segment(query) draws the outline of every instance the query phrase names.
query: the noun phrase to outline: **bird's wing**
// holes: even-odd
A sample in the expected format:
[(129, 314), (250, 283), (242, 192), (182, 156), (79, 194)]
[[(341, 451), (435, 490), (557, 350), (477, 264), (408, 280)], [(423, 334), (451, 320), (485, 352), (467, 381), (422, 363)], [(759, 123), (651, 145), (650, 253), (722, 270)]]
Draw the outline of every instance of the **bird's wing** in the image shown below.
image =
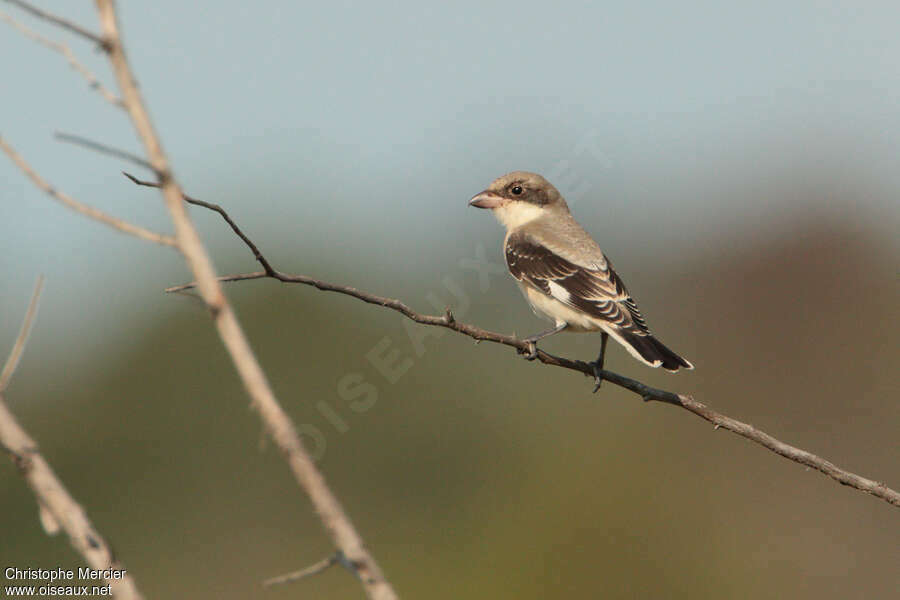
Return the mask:
[(513, 232), (507, 239), (505, 249), (506, 262), (510, 272), (518, 281), (528, 284), (560, 302), (625, 331), (639, 336), (650, 335), (649, 330), (637, 306), (622, 281), (605, 258), (588, 267), (577, 265), (544, 245), (540, 241), (524, 232)]

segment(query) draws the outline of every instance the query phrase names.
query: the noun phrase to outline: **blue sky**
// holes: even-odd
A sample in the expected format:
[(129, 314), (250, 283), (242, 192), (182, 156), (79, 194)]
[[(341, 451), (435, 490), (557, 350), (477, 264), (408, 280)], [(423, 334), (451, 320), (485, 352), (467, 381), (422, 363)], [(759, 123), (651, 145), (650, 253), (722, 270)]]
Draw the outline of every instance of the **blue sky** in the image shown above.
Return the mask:
[[(487, 216), (465, 208), (465, 201), (497, 175), (517, 168), (548, 173), (567, 196), (576, 214), (613, 257), (685, 256), (725, 245), (736, 236), (766, 236), (812, 214), (856, 221), (889, 235), (898, 223), (900, 112), (900, 42), (895, 34), (900, 8), (891, 2), (759, 2), (737, 7), (710, 2), (666, 3), (528, 3), (274, 3), (263, 8), (240, 2), (159, 2), (120, 2), (125, 40), (157, 126), (185, 189), (199, 197), (221, 202), (293, 271), (314, 270), (325, 264), (343, 265), (338, 272), (398, 279), (454, 263), (474, 243), (499, 244), (499, 231)], [(163, 310), (147, 296), (186, 276), (177, 255), (122, 236), (55, 206), (4, 159), (0, 161), (1, 332), (13, 332), (37, 272), (48, 275), (46, 303), (53, 332), (70, 331), (74, 344), (90, 343), (111, 316)], [(160, 231), (169, 229), (161, 204), (154, 192), (134, 188), (118, 174), (126, 165), (52, 140), (54, 130), (69, 131), (137, 151), (128, 119), (103, 101), (56, 55), (0, 24), (3, 81), (2, 133), (48, 180), (83, 201)], [(254, 268), (242, 250), (211, 214), (197, 218), (223, 271)], [(0, 10), (69, 45), (106, 83), (113, 84), (100, 53), (4, 4)], [(97, 28), (90, 3), (44, 3), (85, 25)], [(75, 315), (84, 328), (63, 328)]]

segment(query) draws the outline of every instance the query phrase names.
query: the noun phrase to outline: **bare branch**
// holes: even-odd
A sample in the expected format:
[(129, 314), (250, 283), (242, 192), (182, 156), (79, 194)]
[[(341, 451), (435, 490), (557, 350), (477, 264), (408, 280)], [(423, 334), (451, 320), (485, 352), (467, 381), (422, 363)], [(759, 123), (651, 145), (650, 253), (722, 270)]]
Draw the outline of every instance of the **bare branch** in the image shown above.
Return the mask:
[(279, 576), (268, 579), (263, 582), (263, 587), (269, 587), (274, 585), (278, 585), (298, 580), (321, 573), (341, 561), (342, 554), (339, 550), (338, 552), (308, 567)]
[[(280, 277), (293, 277), (281, 273), (277, 271), (272, 275), (263, 271), (257, 271), (255, 272), (229, 275), (217, 277), (217, 280), (221, 282), (232, 282), (266, 278), (271, 277), (283, 281)], [(182, 293), (196, 288), (196, 284), (192, 282), (190, 283), (177, 285), (163, 289), (167, 293)]]
[(73, 134), (62, 132), (55, 132), (54, 137), (58, 140), (87, 148), (96, 152), (124, 159), (143, 167), (152, 170), (152, 165), (144, 159), (132, 153)]
[(43, 281), (41, 277), (37, 283), (19, 334), (3, 372), (3, 384), (0, 388), (0, 444), (12, 455), (13, 461), (35, 495), (42, 524), (51, 535), (60, 527), (65, 530), (72, 545), (90, 567), (96, 570), (110, 569), (123, 572), (121, 577), (104, 577), (116, 599), (137, 600), (141, 598), (134, 581), (114, 555), (109, 545), (95, 529), (84, 511), (70, 495), (39, 451), (36, 443), (19, 424), (4, 402), (3, 392), (10, 376), (24, 349), (36, 312)]
[(100, 36), (69, 20), (44, 10), (38, 8), (22, 0), (5, 0), (8, 2), (26, 11), (35, 16), (65, 29), (89, 40), (97, 44), (102, 48), (106, 48), (106, 41)]
[[(262, 276), (271, 276), (275, 274), (275, 271), (268, 261), (262, 254), (255, 244), (249, 239), (221, 206), (216, 204), (206, 202), (191, 197), (186, 194), (182, 194), (183, 199), (187, 202), (194, 205), (200, 206), (219, 213), (232, 229), (254, 254), (254, 258), (261, 264), (265, 270)], [(141, 180), (126, 172), (122, 172), (126, 177), (136, 184), (140, 186), (159, 188), (160, 184), (153, 182)], [(219, 278), (219, 281), (234, 281), (229, 279)], [(181, 291), (175, 289), (165, 290), (168, 291)], [(257, 277), (243, 277), (246, 278), (259, 278)]]
[[(879, 482), (865, 478), (841, 468), (816, 455), (785, 443), (758, 429), (717, 412), (689, 396), (653, 388), (633, 379), (603, 369), (600, 373), (601, 378), (635, 393), (646, 401), (656, 401), (680, 407), (714, 424), (717, 429), (721, 427), (752, 441), (788, 459), (817, 470), (839, 482), (882, 499), (896, 506), (900, 506), (900, 493)], [(520, 354), (528, 353), (530, 343), (514, 337), (456, 321), (449, 309), (442, 315), (429, 315), (418, 313), (400, 300), (376, 295), (348, 286), (331, 283), (304, 275), (287, 274), (272, 268), (267, 260), (220, 206), (216, 209), (252, 250), (257, 260), (266, 267), (266, 271), (223, 276), (218, 279), (226, 282), (265, 278), (271, 278), (282, 282), (309, 285), (321, 290), (344, 294), (366, 302), (396, 311), (417, 323), (450, 329), (479, 341), (488, 341), (512, 347)], [(590, 363), (555, 356), (538, 349), (536, 359), (542, 363), (577, 371), (589, 376), (595, 376)], [(167, 288), (165, 292), (180, 292), (194, 288), (195, 282)], [(129, 175), (131, 180), (141, 185), (153, 185), (137, 180)], [(193, 204), (206, 205), (193, 199)]]
[(171, 247), (177, 247), (177, 242), (173, 237), (151, 231), (107, 214), (100, 210), (80, 202), (53, 187), (39, 175), (30, 166), (4, 139), (0, 136), (0, 148), (25, 175), (40, 189), (67, 207), (120, 231), (134, 236), (144, 240)]
[(38, 307), (40, 297), (44, 283), (44, 277), (40, 275), (36, 282), (34, 291), (21, 326), (19, 334), (15, 342), (12, 350), (0, 374), (0, 395), (4, 392), (8, 386), (10, 380), (16, 369), (28, 339)]
[(180, 189), (169, 166), (168, 160), (148, 114), (123, 48), (113, 0), (95, 0), (99, 14), (108, 54), (126, 108), (160, 183), (162, 193), (173, 222), (179, 246), (197, 282), (199, 292), (210, 311), (220, 336), (252, 401), (276, 444), (286, 457), (296, 479), (309, 496), (322, 522), (335, 544), (354, 566), (369, 597), (374, 600), (395, 600), (397, 596), (364, 544), (362, 539), (304, 447), (295, 427), (277, 400), (221, 287), (210, 259), (186, 210)]
[(96, 90), (106, 100), (119, 108), (123, 107), (122, 100), (106, 88), (77, 58), (67, 45), (53, 41), (41, 35), (15, 20), (7, 14), (0, 12), (0, 18), (17, 29), (25, 36), (64, 56), (72, 68), (86, 79), (90, 88)]

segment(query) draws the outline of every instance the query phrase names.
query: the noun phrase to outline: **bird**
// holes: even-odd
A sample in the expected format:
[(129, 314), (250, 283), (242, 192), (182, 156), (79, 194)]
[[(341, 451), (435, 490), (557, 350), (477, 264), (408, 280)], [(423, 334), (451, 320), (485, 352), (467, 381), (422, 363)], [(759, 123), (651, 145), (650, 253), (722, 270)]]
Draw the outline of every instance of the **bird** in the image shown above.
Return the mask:
[(523, 339), (529, 346), (525, 358), (532, 360), (537, 357), (537, 341), (563, 331), (601, 333), (601, 348), (597, 360), (591, 363), (595, 377), (595, 393), (600, 386), (608, 338), (612, 337), (635, 358), (648, 366), (676, 372), (680, 369), (694, 369), (692, 364), (659, 341), (651, 332), (634, 299), (600, 247), (573, 217), (562, 194), (540, 174), (515, 170), (498, 178), (469, 201), (470, 206), (490, 210), (506, 230), (504, 245), (506, 265), (535, 314), (554, 322), (554, 327)]

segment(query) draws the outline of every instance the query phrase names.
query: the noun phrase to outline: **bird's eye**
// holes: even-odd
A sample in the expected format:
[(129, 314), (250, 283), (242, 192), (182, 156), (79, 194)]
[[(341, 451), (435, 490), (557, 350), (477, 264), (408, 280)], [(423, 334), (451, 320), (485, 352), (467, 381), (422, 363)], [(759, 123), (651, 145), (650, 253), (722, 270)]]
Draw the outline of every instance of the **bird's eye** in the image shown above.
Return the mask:
[(515, 185), (510, 190), (513, 195), (521, 195), (523, 192), (523, 187), (520, 185)]

